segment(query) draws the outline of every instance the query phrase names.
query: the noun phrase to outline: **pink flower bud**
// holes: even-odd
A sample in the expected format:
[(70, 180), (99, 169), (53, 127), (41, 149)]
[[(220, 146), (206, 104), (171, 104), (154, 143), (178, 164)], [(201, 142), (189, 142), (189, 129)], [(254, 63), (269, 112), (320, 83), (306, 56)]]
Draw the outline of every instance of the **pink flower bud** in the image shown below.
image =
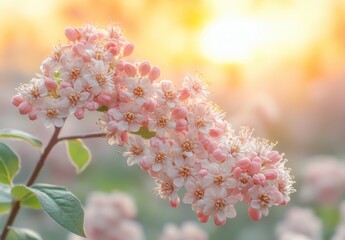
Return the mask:
[(68, 40), (73, 41), (78, 40), (76, 39), (80, 38), (80, 35), (79, 30), (78, 32), (75, 28), (71, 28), (69, 27), (65, 29), (65, 36), (66, 36)]
[(180, 200), (178, 196), (176, 200), (170, 199), (169, 203), (172, 208), (177, 208), (179, 206)]
[(252, 176), (253, 175), (257, 173), (260, 172), (261, 166), (261, 159), (257, 157), (255, 157), (252, 161), (249, 167), (249, 172)]
[(120, 71), (124, 71), (125, 67), (126, 64), (124, 64), (126, 63), (120, 60), (116, 65), (116, 68)]
[(160, 69), (156, 67), (153, 67), (150, 72), (148, 76), (148, 77), (151, 81), (152, 82), (159, 78), (160, 74)]
[(55, 91), (57, 89), (58, 85), (56, 81), (50, 78), (45, 78), (45, 84), (46, 88), (50, 91)]
[(251, 162), (250, 159), (246, 158), (243, 158), (236, 162), (236, 166), (238, 166), (243, 169), (249, 168)]
[(105, 105), (109, 104), (111, 100), (111, 96), (110, 96), (106, 94), (99, 94), (101, 95), (97, 96), (97, 102), (101, 105)]
[(25, 98), (23, 96), (19, 95), (14, 95), (16, 96), (12, 97), (11, 103), (15, 106), (18, 107), (21, 103), (25, 101)]
[(173, 118), (178, 119), (182, 118), (186, 118), (188, 111), (186, 107), (182, 106), (180, 107), (178, 107), (174, 109), (173, 110), (171, 114)]
[(226, 222), (226, 218), (223, 219), (225, 220), (220, 220), (216, 214), (214, 217), (214, 223), (218, 226), (223, 226)]
[(128, 135), (126, 131), (122, 132), (120, 135), (120, 139), (119, 146), (122, 146), (128, 143)]
[(179, 98), (182, 102), (183, 101), (189, 98), (191, 94), (189, 89), (188, 88), (184, 88), (180, 91), (180, 94)]
[(21, 103), (20, 103), (18, 107), (19, 109), (19, 113), (25, 115), (23, 114), (28, 114), (31, 110), (32, 109), (32, 105), (26, 101), (25, 101)]
[(254, 174), (253, 177), (253, 181), (255, 184), (259, 184), (263, 185), (266, 181), (266, 179), (265, 175), (261, 173), (256, 173), (258, 174)]
[(262, 215), (260, 211), (251, 207), (249, 207), (248, 210), (248, 214), (252, 220), (257, 221), (259, 221), (262, 217)]
[(225, 160), (227, 156), (227, 155), (223, 153), (220, 149), (216, 149), (213, 153), (213, 156), (216, 160), (221, 162)]
[(128, 56), (133, 52), (134, 48), (134, 44), (132, 43), (128, 43), (125, 47), (123, 52), (123, 56), (125, 57)]
[(85, 51), (85, 45), (83, 43), (79, 42), (77, 44), (73, 45), (72, 50), (76, 55), (83, 56)]
[(175, 130), (177, 131), (180, 131), (187, 130), (188, 122), (184, 119), (179, 119), (178, 121), (177, 119), (176, 126)]
[(233, 170), (233, 176), (236, 178), (240, 176), (243, 172), (243, 170), (239, 167), (235, 167)]
[(84, 118), (84, 114), (85, 110), (84, 108), (81, 108), (77, 109), (74, 113), (75, 117), (80, 120)]
[(273, 180), (277, 178), (278, 176), (278, 171), (274, 169), (267, 169), (263, 171), (263, 173), (265, 176), (267, 180)]
[(89, 111), (93, 111), (97, 110), (100, 106), (97, 102), (91, 101), (93, 102), (88, 102), (86, 103), (86, 107)]
[(140, 76), (144, 76), (146, 75), (150, 72), (151, 68), (150, 64), (149, 63), (145, 61), (146, 62), (142, 62), (139, 66), (139, 73), (142, 75)]
[(28, 115), (29, 119), (32, 120), (36, 120), (37, 118), (37, 112), (35, 109), (34, 111), (30, 111)]
[(282, 156), (276, 151), (271, 151), (271, 152), (267, 154), (267, 158), (271, 160), (273, 164), (279, 162), (282, 158)]
[(222, 134), (222, 133), (221, 129), (217, 128), (214, 128), (210, 129), (209, 133), (211, 137), (217, 138), (221, 136)]
[(135, 66), (129, 63), (126, 63), (125, 67), (124, 69), (126, 74), (130, 77), (135, 77), (137, 70)]
[(204, 215), (200, 210), (199, 212), (198, 210), (197, 215), (199, 222), (203, 223), (207, 223), (210, 217), (208, 215)]
[(199, 170), (198, 175), (202, 177), (206, 176), (208, 174), (208, 170), (204, 168), (203, 168)]

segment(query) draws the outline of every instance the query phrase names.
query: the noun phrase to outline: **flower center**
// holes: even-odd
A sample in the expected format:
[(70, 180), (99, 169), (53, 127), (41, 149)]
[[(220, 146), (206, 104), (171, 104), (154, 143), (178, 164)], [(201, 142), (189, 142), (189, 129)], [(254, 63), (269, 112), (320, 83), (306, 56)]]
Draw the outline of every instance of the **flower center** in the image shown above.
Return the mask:
[(131, 112), (128, 112), (124, 114), (124, 120), (128, 122), (132, 122), (134, 120), (135, 116), (135, 114)]
[(202, 119), (204, 118), (197, 118), (196, 122), (196, 126), (199, 128), (204, 127), (206, 125), (204, 120)]
[(144, 95), (144, 91), (142, 87), (138, 86), (133, 90), (134, 95), (137, 97), (142, 97)]
[(105, 77), (104, 73), (99, 73), (95, 75), (95, 78), (99, 85), (99, 86), (103, 86), (106, 82), (106, 75)]
[(157, 125), (160, 127), (165, 127), (167, 123), (167, 119), (164, 117), (160, 117), (157, 122)]
[(193, 145), (189, 140), (185, 142), (182, 144), (182, 147), (183, 151), (187, 152), (191, 152), (193, 149)]
[(94, 57), (95, 59), (99, 60), (103, 60), (103, 55), (101, 51), (97, 50), (96, 52), (95, 50)]
[(58, 113), (57, 109), (53, 108), (49, 108), (48, 110), (47, 108), (47, 116), (49, 119), (53, 119), (57, 117)]
[(30, 93), (31, 95), (34, 99), (38, 99), (40, 95), (39, 90), (37, 86), (35, 86), (31, 89)]
[(196, 200), (198, 200), (202, 199), (204, 195), (204, 189), (200, 188), (199, 188), (195, 191), (194, 196)]
[(133, 155), (141, 155), (143, 152), (143, 148), (142, 148), (138, 146), (132, 146), (131, 149), (131, 153), (132, 151)]
[(175, 91), (171, 90), (172, 91), (165, 91), (164, 94), (166, 99), (169, 100), (174, 100), (175, 96)]
[(155, 162), (158, 163), (163, 163), (164, 162), (166, 158), (165, 154), (161, 153), (159, 153), (156, 155)]
[(188, 167), (186, 166), (184, 166), (180, 168), (179, 172), (181, 176), (186, 177), (190, 176), (191, 174), (191, 173)]
[(71, 71), (70, 74), (71, 79), (74, 80), (78, 79), (80, 75), (81, 72), (79, 68), (74, 67)]
[(269, 203), (271, 199), (267, 194), (263, 194), (259, 196), (260, 203), (262, 206), (266, 206), (265, 205), (269, 204)]
[(75, 93), (74, 93), (70, 95), (68, 99), (69, 99), (69, 101), (72, 106), (76, 106), (80, 99), (80, 95)]
[(222, 175), (218, 175), (214, 177), (214, 183), (218, 185), (222, 184), (225, 180), (225, 179)]
[(224, 199), (220, 199), (216, 200), (215, 204), (215, 208), (218, 210), (223, 210), (225, 207), (226, 206), (225, 201)]

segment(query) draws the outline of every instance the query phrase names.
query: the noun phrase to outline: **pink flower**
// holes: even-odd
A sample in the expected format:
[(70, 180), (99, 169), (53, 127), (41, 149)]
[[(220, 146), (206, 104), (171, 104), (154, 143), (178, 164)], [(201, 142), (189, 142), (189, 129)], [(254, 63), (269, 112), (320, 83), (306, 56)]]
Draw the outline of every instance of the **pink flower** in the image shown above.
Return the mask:
[(45, 104), (42, 109), (38, 112), (37, 117), (43, 120), (44, 125), (47, 127), (53, 125), (57, 127), (62, 127), (64, 122), (64, 119), (67, 117), (68, 113), (68, 108), (65, 102), (55, 99), (51, 99), (53, 100), (46, 100)]
[(134, 78), (128, 78), (127, 81), (127, 93), (130, 98), (134, 98), (136, 104), (140, 106), (144, 104), (147, 99), (152, 97), (153, 93), (153, 87), (150, 80), (147, 78), (138, 78), (140, 79)]
[(105, 65), (103, 61), (96, 60), (92, 60), (93, 65), (90, 66), (90, 73), (85, 75), (85, 78), (92, 92), (96, 95), (103, 93), (112, 94), (114, 90), (114, 84), (112, 79), (113, 79), (114, 72), (110, 70), (108, 66)]
[(113, 119), (117, 121), (118, 125), (118, 130), (121, 131), (125, 131), (136, 132), (139, 130), (144, 119), (140, 111), (139, 106), (132, 103), (133, 102), (129, 102), (127, 103), (120, 103), (119, 108), (113, 108), (108, 111), (108, 112)]
[(198, 205), (201, 206), (205, 215), (214, 216), (215, 223), (218, 225), (222, 225), (226, 223), (226, 218), (233, 218), (236, 216), (236, 212), (234, 206), (239, 200), (236, 196), (228, 196), (227, 191), (223, 188), (215, 188), (211, 187), (206, 189), (203, 199), (198, 202)]
[(283, 197), (282, 195), (275, 186), (271, 186), (269, 185), (264, 187), (259, 185), (256, 185), (248, 190), (248, 193), (251, 198), (250, 206), (254, 209), (260, 213), (265, 216), (267, 216), (269, 212), (268, 208), (274, 205), (278, 205), (283, 201)]
[(122, 154), (126, 157), (128, 157), (127, 162), (128, 165), (131, 166), (135, 164), (137, 164), (147, 155), (148, 149), (147, 143), (141, 138), (141, 137), (133, 135), (135, 136), (130, 136), (129, 139), (127, 147), (127, 151)]

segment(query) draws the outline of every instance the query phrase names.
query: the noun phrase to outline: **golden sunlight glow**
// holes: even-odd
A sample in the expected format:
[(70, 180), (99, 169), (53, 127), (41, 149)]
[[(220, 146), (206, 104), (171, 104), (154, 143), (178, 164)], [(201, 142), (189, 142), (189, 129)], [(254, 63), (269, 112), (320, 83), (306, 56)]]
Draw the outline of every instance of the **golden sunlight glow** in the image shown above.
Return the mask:
[(203, 55), (212, 60), (218, 62), (240, 62), (240, 63), (249, 61), (255, 54), (255, 53), (265, 40), (267, 36), (264, 24), (256, 20), (247, 18), (220, 18), (213, 21), (206, 26), (201, 36), (200, 48)]

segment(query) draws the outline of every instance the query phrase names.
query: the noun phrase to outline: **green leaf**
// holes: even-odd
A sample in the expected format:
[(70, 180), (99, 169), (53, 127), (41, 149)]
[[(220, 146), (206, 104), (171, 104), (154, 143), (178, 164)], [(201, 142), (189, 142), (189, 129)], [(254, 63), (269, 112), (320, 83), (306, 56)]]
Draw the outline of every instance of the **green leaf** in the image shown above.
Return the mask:
[(74, 139), (72, 140), (67, 140), (66, 142), (68, 155), (72, 163), (76, 169), (77, 173), (81, 173), (89, 164), (91, 160), (91, 154), (89, 150), (84, 144), (84, 142), (80, 139)]
[(84, 222), (84, 211), (82, 206), (80, 200), (65, 188), (63, 187), (45, 184), (36, 184), (29, 188), (37, 197), (42, 207), (48, 215), (52, 218), (63, 227), (71, 232), (80, 236), (85, 237), (85, 234), (83, 226)]
[(11, 191), (12, 196), (18, 201), (20, 201), (21, 206), (23, 206), (37, 209), (41, 208), (41, 205), (36, 196), (29, 188), (23, 185), (16, 185), (18, 186), (14, 186)]
[(97, 111), (102, 112), (108, 111), (108, 106), (102, 106), (98, 108)]
[(23, 140), (31, 144), (36, 147), (40, 147), (42, 146), (42, 142), (39, 139), (32, 135), (23, 131), (22, 131), (15, 129), (1, 129), (0, 132), (0, 137), (6, 138), (10, 138), (19, 139)]
[(11, 191), (10, 187), (6, 185), (0, 184), (0, 214), (8, 212), (11, 209), (12, 205), (12, 201), (13, 201), (10, 191), (11, 193)]
[(134, 134), (135, 134), (140, 136), (145, 139), (149, 139), (155, 136), (156, 134), (156, 132), (150, 132), (148, 128), (146, 126), (142, 126), (139, 130), (140, 131), (134, 132), (131, 133)]
[(0, 183), (3, 183), (8, 185), (12, 185), (12, 180), (14, 176), (15, 176), (19, 169), (19, 159), (17, 155), (5, 144), (1, 142), (0, 143)]
[(5, 239), (12, 240), (42, 240), (42, 238), (35, 232), (29, 229), (12, 227), (8, 227), (10, 231), (10, 233), (9, 238), (7, 238)]

